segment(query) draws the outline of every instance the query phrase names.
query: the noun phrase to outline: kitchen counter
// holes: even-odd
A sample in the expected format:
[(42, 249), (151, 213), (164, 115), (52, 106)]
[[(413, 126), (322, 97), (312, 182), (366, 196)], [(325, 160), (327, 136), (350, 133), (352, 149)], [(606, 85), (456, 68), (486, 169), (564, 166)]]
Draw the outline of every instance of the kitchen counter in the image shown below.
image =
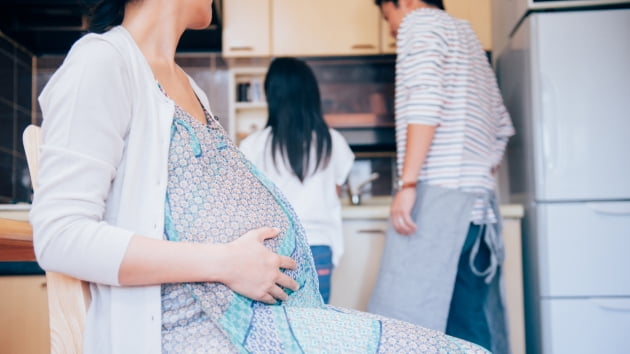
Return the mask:
[(0, 218), (12, 219), (16, 220), (27, 221), (28, 219), (28, 214), (30, 210), (31, 204), (25, 203), (21, 203), (19, 204), (0, 204)]
[[(363, 200), (361, 205), (351, 205), (347, 197), (342, 198), (342, 215), (343, 219), (387, 219), (389, 216), (389, 211), (392, 198), (385, 196), (381, 196), (377, 197), (372, 197), (368, 199), (367, 197)], [(509, 218), (515, 218), (519, 219), (523, 217), (524, 213), (524, 209), (522, 205), (518, 204), (502, 204), (499, 206), (500, 212), (504, 219)]]
[[(0, 262), (0, 276), (17, 275), (43, 275), (44, 271), (39, 266), (36, 262), (30, 261), (20, 261), (18, 262)], [(0, 218), (13, 219), (13, 220), (28, 221), (28, 214), (30, 210), (30, 204), (23, 203), (21, 204), (0, 204)]]

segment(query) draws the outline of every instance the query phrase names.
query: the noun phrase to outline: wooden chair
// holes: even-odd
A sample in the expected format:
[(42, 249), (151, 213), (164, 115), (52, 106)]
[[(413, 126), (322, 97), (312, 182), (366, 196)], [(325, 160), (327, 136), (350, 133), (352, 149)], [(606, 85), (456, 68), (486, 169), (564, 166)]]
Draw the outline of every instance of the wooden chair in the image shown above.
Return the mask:
[[(46, 272), (51, 348), (51, 353), (61, 353), (65, 354), (76, 353), (82, 353), (83, 341), (83, 333), (87, 309), (91, 299), (88, 283), (59, 273), (51, 272)], [(41, 136), (40, 126), (30, 125), (23, 132), (23, 142), (32, 183), (33, 189), (37, 189), (37, 176), (39, 163)], [(14, 238), (21, 237), (31, 244), (31, 250), (26, 252), (32, 254), (32, 235), (25, 235), (26, 229), (18, 228), (14, 234)]]

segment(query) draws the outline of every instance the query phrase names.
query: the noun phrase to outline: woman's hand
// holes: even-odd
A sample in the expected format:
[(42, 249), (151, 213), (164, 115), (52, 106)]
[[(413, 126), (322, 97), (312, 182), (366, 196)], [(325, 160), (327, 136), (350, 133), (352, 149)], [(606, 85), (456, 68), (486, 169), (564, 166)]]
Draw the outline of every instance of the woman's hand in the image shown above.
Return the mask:
[(236, 240), (225, 245), (227, 250), (226, 257), (227, 261), (221, 281), (235, 292), (252, 299), (274, 305), (279, 300), (285, 300), (289, 297), (282, 288), (288, 288), (295, 291), (299, 288), (297, 282), (280, 270), (283, 269), (294, 269), (298, 266), (292, 258), (276, 254), (263, 245), (263, 241), (277, 236), (279, 230), (273, 228), (265, 227), (249, 231)]
[(404, 188), (395, 193), (390, 210), (390, 216), (392, 225), (397, 232), (402, 235), (411, 235), (416, 229), (416, 225), (411, 217), (411, 211), (416, 199), (416, 188)]

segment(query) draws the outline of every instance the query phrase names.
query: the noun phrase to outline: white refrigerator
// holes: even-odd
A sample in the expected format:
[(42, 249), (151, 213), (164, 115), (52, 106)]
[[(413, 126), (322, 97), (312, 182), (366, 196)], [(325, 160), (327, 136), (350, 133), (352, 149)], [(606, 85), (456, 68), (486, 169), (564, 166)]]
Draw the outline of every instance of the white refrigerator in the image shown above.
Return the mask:
[(497, 75), (506, 105), (512, 116), (517, 132), (508, 146), (510, 200), (524, 204), (526, 209), (523, 234), (527, 345), (527, 353), (559, 354), (630, 353), (630, 8), (601, 8), (528, 13), (513, 30), (504, 49), (496, 60)]

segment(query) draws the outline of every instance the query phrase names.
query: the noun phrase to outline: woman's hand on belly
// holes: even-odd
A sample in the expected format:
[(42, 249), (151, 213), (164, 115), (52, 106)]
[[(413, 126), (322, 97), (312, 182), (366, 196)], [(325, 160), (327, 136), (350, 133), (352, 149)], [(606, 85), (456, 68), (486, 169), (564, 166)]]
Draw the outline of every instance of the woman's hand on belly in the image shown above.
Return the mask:
[(227, 253), (224, 258), (227, 262), (222, 269), (223, 274), (219, 276), (220, 281), (236, 292), (251, 299), (271, 304), (275, 304), (279, 300), (285, 300), (289, 297), (282, 288), (288, 288), (294, 291), (298, 290), (298, 283), (280, 270), (283, 269), (294, 269), (298, 266), (295, 261), (289, 257), (278, 255), (263, 245), (263, 241), (277, 236), (279, 229), (264, 227), (247, 232), (239, 238), (225, 245)]

